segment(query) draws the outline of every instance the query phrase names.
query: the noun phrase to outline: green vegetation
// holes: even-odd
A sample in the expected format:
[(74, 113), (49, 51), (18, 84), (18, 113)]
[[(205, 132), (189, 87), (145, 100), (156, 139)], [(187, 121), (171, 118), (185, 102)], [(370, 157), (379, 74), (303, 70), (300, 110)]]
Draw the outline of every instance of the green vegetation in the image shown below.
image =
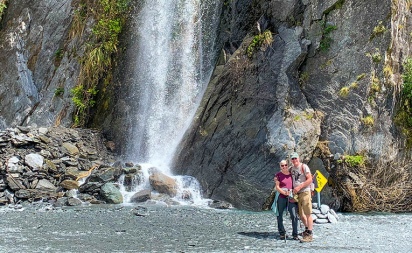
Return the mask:
[(371, 40), (377, 36), (381, 35), (387, 30), (385, 26), (384, 26), (382, 21), (379, 21), (378, 25), (374, 28), (372, 33), (370, 37), (370, 41)]
[[(347, 86), (342, 87), (339, 92), (339, 96), (344, 97), (342, 98), (346, 98), (349, 94), (351, 89), (355, 89), (358, 88), (358, 83), (359, 77), (358, 75), (357, 81), (355, 81), (351, 83)], [(360, 78), (361, 79), (364, 77)]]
[(374, 124), (374, 118), (370, 115), (367, 116), (363, 118), (361, 118), (361, 122), (366, 126), (372, 127)]
[(90, 108), (96, 104), (95, 98), (98, 92), (97, 88), (99, 84), (109, 85), (112, 79), (111, 70), (114, 64), (113, 57), (118, 49), (119, 40), (118, 39), (123, 27), (125, 20), (125, 15), (128, 8), (128, 4), (130, 0), (102, 0), (94, 2), (83, 0), (74, 12), (74, 17), (71, 29), (71, 37), (81, 36), (84, 30), (87, 18), (92, 16), (96, 21), (92, 29), (92, 33), (88, 41), (83, 58), (80, 60), (81, 64), (81, 70), (77, 85), (71, 92), (73, 96), (72, 100), (76, 107), (74, 118), (75, 126), (82, 126), (86, 124)]
[(63, 87), (60, 87), (56, 88), (56, 89), (54, 93), (55, 96), (62, 96), (64, 93), (64, 88)]
[(295, 121), (300, 121), (301, 120), (301, 116), (299, 115), (295, 115), (293, 119)]
[(315, 114), (316, 113), (309, 113), (305, 112), (304, 117), (308, 120), (312, 120), (314, 118)]
[(349, 87), (352, 89), (357, 88), (358, 88), (358, 83), (355, 81), (351, 83)]
[(383, 70), (383, 72), (386, 78), (388, 78), (392, 76), (393, 76), (393, 72), (392, 68), (389, 64), (385, 66)]
[(307, 82), (308, 81), (310, 76), (308, 72), (306, 71), (302, 72), (301, 71), (299, 78), (299, 82), (301, 85)]
[(351, 167), (355, 167), (364, 166), (366, 161), (366, 158), (364, 156), (360, 155), (356, 155), (352, 156), (348, 155), (345, 155), (343, 160), (342, 161), (347, 164)]
[(342, 8), (344, 3), (345, 3), (345, 0), (340, 0), (338, 1), (322, 13), (325, 15), (328, 15), (331, 11), (335, 10), (340, 9)]
[(350, 91), (350, 87), (346, 86), (342, 88), (341, 89), (339, 92), (339, 94), (340, 96), (345, 98), (346, 97), (347, 97)]
[(375, 100), (375, 95), (369, 95), (367, 99), (368, 103), (372, 105), (376, 104), (374, 98)]
[(309, 112), (305, 111), (300, 114), (298, 114), (293, 117), (293, 121), (299, 121), (304, 119), (309, 120), (310, 120), (314, 119), (315, 115), (315, 113), (313, 112)]
[(366, 56), (371, 57), (371, 58), (374, 63), (378, 63), (382, 61), (382, 55), (380, 53), (378, 48), (375, 48), (375, 52), (371, 53), (366, 53)]
[(255, 36), (254, 37), (252, 41), (249, 45), (246, 50), (246, 53), (249, 58), (252, 58), (254, 53), (255, 52), (259, 49), (263, 51), (265, 51), (268, 46), (273, 42), (273, 38), (272, 34), (270, 30), (265, 30), (264, 32), (259, 34)]
[(90, 97), (92, 97), (96, 95), (98, 91), (96, 89), (92, 88), (88, 89), (85, 93), (83, 85), (79, 85), (77, 86), (71, 90), (71, 92), (73, 96), (72, 100), (78, 110), (83, 111), (84, 111), (89, 107), (90, 107), (94, 106), (95, 102), (94, 100), (90, 99)]
[(7, 7), (7, 0), (0, 0), (0, 20), (1, 22), (4, 11)]
[(370, 91), (371, 92), (380, 92), (380, 81), (378, 77), (377, 79), (377, 77), (373, 75), (371, 80)]
[(59, 48), (61, 49), (58, 49), (55, 53), (55, 55), (56, 59), (57, 59), (61, 60), (63, 56), (63, 49)]
[(356, 79), (358, 81), (363, 79), (366, 75), (366, 73), (361, 73), (363, 74), (358, 75)]
[(382, 57), (379, 51), (377, 51), (371, 55), (373, 62), (378, 63), (382, 61)]
[(71, 27), (70, 32), (70, 36), (71, 40), (73, 38), (82, 36), (85, 27), (88, 11), (86, 3), (80, 3), (76, 10), (74, 10), (73, 18)]
[(327, 51), (330, 47), (333, 40), (330, 35), (331, 32), (338, 29), (337, 28), (337, 27), (328, 23), (323, 22), (322, 27), (323, 25), (322, 37), (319, 47), (321, 51)]
[(395, 118), (395, 123), (402, 128), (402, 132), (406, 137), (406, 143), (409, 148), (412, 146), (412, 58), (408, 58), (403, 65), (404, 69), (403, 78), (403, 86), (401, 94), (401, 98), (400, 107)]
[(55, 53), (55, 64), (57, 67), (60, 63), (63, 57), (64, 53), (63, 49), (59, 48), (61, 49), (58, 49)]
[(326, 63), (321, 64), (320, 68), (323, 69), (324, 69), (332, 65), (333, 63), (333, 61), (334, 60), (330, 59), (325, 62)]
[(341, 0), (337, 1), (334, 5), (336, 10), (337, 9), (341, 9), (342, 8), (344, 3), (345, 3), (345, 0)]

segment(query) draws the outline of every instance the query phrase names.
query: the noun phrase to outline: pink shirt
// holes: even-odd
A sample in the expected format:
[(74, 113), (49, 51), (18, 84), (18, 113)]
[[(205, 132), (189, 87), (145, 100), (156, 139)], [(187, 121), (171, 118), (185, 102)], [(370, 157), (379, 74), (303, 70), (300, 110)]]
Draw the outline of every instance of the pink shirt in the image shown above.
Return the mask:
[[(279, 187), (282, 188), (288, 188), (286, 189), (291, 190), (292, 188), (292, 176), (291, 174), (287, 175), (283, 174), (282, 172), (278, 172), (275, 176), (279, 182)], [(288, 197), (280, 193), (280, 197), (284, 198)]]

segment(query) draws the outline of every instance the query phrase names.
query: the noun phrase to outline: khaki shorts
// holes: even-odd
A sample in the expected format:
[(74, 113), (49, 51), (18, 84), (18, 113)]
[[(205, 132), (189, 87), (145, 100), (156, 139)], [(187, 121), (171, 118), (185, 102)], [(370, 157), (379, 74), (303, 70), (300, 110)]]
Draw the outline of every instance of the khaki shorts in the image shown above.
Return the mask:
[(311, 192), (309, 191), (305, 192), (303, 192), (298, 194), (298, 205), (299, 213), (300, 215), (304, 214), (307, 215), (311, 215), (312, 211), (312, 201)]

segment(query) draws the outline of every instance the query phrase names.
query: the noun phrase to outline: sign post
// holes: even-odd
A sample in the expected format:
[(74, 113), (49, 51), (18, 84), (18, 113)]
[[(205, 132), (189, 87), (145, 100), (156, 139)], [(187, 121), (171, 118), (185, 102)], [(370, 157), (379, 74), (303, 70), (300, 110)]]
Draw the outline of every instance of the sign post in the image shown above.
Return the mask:
[(313, 176), (313, 182), (315, 185), (315, 189), (317, 193), (317, 197), (318, 207), (319, 209), (321, 205), (320, 200), (320, 192), (326, 184), (328, 180), (327, 179), (319, 170), (316, 170), (315, 174)]

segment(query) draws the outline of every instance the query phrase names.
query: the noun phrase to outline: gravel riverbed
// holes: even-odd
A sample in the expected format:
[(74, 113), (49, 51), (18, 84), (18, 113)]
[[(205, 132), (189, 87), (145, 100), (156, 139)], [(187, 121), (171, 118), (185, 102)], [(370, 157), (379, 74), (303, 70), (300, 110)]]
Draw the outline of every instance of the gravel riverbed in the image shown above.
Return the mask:
[[(314, 241), (309, 244), (291, 240), (283, 241), (278, 239), (275, 215), (271, 211), (259, 212), (251, 212), (236, 210), (220, 210), (188, 206), (130, 205), (94, 205), (92, 206), (56, 209), (34, 206), (17, 209), (6, 207), (0, 208), (0, 252), (290, 252), (409, 252), (412, 248), (410, 233), (412, 229), (412, 214), (338, 214), (340, 219), (337, 224), (315, 224), (314, 233)], [(289, 217), (286, 217), (286, 228), (291, 228)]]

